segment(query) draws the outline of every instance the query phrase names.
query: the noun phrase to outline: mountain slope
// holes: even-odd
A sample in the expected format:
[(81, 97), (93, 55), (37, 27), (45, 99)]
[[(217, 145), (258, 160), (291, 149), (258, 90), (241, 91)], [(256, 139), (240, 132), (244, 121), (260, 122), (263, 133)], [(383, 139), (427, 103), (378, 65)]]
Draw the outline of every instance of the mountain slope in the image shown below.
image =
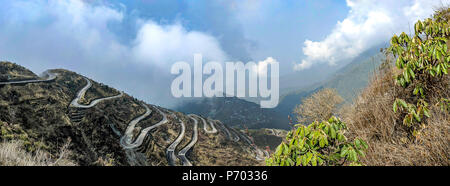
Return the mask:
[(293, 92), (285, 95), (280, 99), (280, 104), (274, 109), (280, 113), (291, 114), (296, 105), (300, 104), (302, 99), (309, 96), (315, 92), (321, 89), (326, 88), (335, 88), (342, 97), (344, 98), (345, 102), (351, 102), (362, 89), (367, 85), (371, 75), (374, 71), (381, 63), (383, 57), (380, 53), (378, 54), (370, 55), (370, 57), (361, 57), (357, 58), (334, 74), (334, 75), (324, 81), (299, 90)]
[[(263, 161), (257, 161), (257, 153), (256, 148), (247, 142), (242, 140), (235, 142), (229, 136), (220, 122), (204, 119), (207, 123), (201, 122), (202, 117), (190, 116), (143, 102), (128, 95), (67, 70), (57, 69), (47, 71), (52, 75), (56, 75), (55, 79), (39, 77), (30, 71), (13, 63), (1, 62), (0, 67), (2, 74), (13, 74), (18, 77), (25, 76), (43, 80), (31, 83), (14, 83), (15, 79), (11, 78), (2, 80), (5, 84), (0, 85), (0, 113), (1, 141), (20, 140), (25, 142), (25, 147), (29, 152), (39, 147), (54, 155), (58, 154), (60, 147), (70, 139), (71, 144), (69, 148), (72, 152), (69, 158), (79, 165), (95, 165), (102, 160), (108, 160), (114, 165), (181, 165), (185, 163), (184, 158), (179, 158), (178, 154), (194, 137), (194, 123), (198, 123), (197, 142), (187, 151), (186, 156), (193, 165), (262, 165)], [(213, 126), (218, 129), (216, 133), (208, 132)], [(138, 118), (138, 122), (132, 127), (130, 122)], [(238, 131), (236, 135), (245, 135)], [(121, 144), (121, 139), (125, 139)], [(141, 143), (138, 142), (141, 137)]]
[(234, 126), (243, 128), (246, 127), (254, 129), (265, 128), (272, 128), (287, 129), (289, 128), (287, 116), (281, 114), (273, 111), (272, 109), (267, 109), (261, 108), (258, 104), (234, 97), (216, 97), (212, 98), (207, 98), (196, 100), (186, 101), (176, 109), (183, 112), (184, 112), (197, 114), (219, 120), (229, 126)]

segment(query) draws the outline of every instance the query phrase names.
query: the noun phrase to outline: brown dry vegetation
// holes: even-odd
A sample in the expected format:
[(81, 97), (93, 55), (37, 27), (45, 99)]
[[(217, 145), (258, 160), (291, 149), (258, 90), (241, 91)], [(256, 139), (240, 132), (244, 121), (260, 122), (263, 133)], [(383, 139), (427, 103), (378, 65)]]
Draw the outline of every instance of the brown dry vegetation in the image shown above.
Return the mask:
[(55, 158), (49, 153), (41, 149), (38, 149), (32, 153), (27, 151), (22, 147), (24, 146), (23, 142), (14, 140), (16, 141), (6, 141), (0, 143), (0, 166), (72, 166), (77, 165), (70, 160), (69, 161), (68, 156), (71, 152), (68, 150), (69, 144), (70, 146), (70, 141), (60, 148), (59, 157)]
[(351, 137), (358, 137), (368, 142), (369, 148), (366, 153), (366, 157), (362, 159), (362, 162), (367, 165), (450, 165), (449, 155), (449, 144), (450, 120), (448, 112), (442, 111), (437, 105), (441, 97), (449, 98), (449, 76), (447, 75), (438, 83), (433, 88), (434, 90), (429, 101), (430, 105), (431, 117), (425, 121), (420, 135), (416, 138), (411, 138), (402, 123), (402, 119), (400, 115), (393, 112), (392, 106), (396, 98), (411, 99), (411, 90), (405, 90), (395, 84), (394, 75), (400, 72), (390, 65), (392, 58), (388, 57), (380, 70), (374, 76), (369, 84), (351, 106), (343, 110), (341, 114), (348, 127), (348, 132)]
[[(393, 104), (396, 99), (401, 99), (412, 103), (417, 102), (418, 96), (413, 95), (414, 83), (406, 88), (404, 88), (396, 84), (395, 79), (402, 71), (393, 65), (395, 60), (391, 53), (385, 51), (385, 57), (379, 69), (373, 75), (368, 85), (353, 102), (352, 104), (342, 106), (338, 113), (331, 111), (326, 111), (327, 115), (330, 113), (339, 115), (347, 125), (346, 135), (350, 138), (360, 138), (368, 143), (368, 148), (361, 162), (366, 165), (375, 166), (450, 166), (450, 114), (448, 109), (441, 109), (442, 99), (450, 99), (450, 78), (448, 74), (438, 78), (428, 78), (425, 85), (426, 97), (422, 98), (428, 103), (431, 117), (423, 119), (420, 124), (420, 128), (415, 129), (418, 133), (413, 133), (411, 127), (408, 127), (403, 124), (404, 113), (393, 111)], [(331, 105), (338, 103), (335, 98), (340, 96), (327, 96), (316, 94), (302, 102), (309, 105), (298, 106), (295, 111), (296, 114), (300, 115), (299, 120), (304, 122), (306, 115), (310, 118), (320, 118), (324, 111), (320, 109), (330, 110)], [(442, 15), (444, 21), (450, 22), (450, 7), (438, 8), (436, 14)], [(450, 40), (446, 44), (450, 47)]]
[[(361, 160), (365, 165), (398, 165), (402, 166), (413, 165), (433, 165), (450, 166), (450, 119), (448, 110), (441, 110), (439, 105), (442, 98), (450, 98), (449, 78), (448, 74), (436, 80), (431, 80), (427, 82), (427, 96), (426, 100), (430, 106), (430, 113), (431, 117), (422, 121), (421, 126), (417, 135), (411, 135), (411, 130), (404, 126), (402, 122), (403, 118), (401, 113), (393, 113), (393, 104), (396, 98), (400, 98), (409, 102), (413, 102), (418, 98), (412, 94), (413, 85), (405, 89), (395, 84), (395, 76), (402, 72), (393, 65), (394, 57), (386, 53), (385, 60), (378, 71), (374, 75), (369, 84), (356, 99), (352, 105), (344, 106), (341, 110), (341, 115), (348, 126), (349, 136), (362, 138), (368, 142), (369, 148), (366, 153), (366, 157)], [(450, 7), (442, 7), (436, 9), (436, 14), (442, 15), (442, 20), (450, 22)], [(450, 41), (446, 44), (450, 47)]]
[(269, 147), (271, 151), (274, 151), (278, 145), (282, 142), (288, 131), (287, 131), (280, 129), (274, 129), (281, 133), (280, 136), (278, 136), (272, 133), (269, 129), (263, 128), (261, 129), (250, 129), (249, 132), (249, 136), (251, 136), (252, 137), (254, 141), (256, 146), (257, 146), (261, 149), (266, 149), (267, 145)]
[(98, 83), (92, 80), (91, 79), (92, 87), (87, 90), (84, 96), (84, 97), (81, 98), (79, 102), (82, 104), (88, 104), (92, 102), (93, 100), (98, 99), (103, 97), (107, 97), (114, 96), (120, 94), (120, 92), (108, 86), (101, 83)]
[(338, 105), (344, 101), (342, 97), (338, 93), (335, 89), (325, 88), (302, 100), (302, 103), (295, 108), (294, 113), (296, 116), (298, 122), (304, 124), (308, 124), (314, 121), (318, 121), (327, 120), (337, 111)]
[[(398, 69), (388, 65), (392, 63), (392, 57), (388, 56), (384, 64), (368, 86), (354, 104), (352, 114), (348, 114), (345, 118), (353, 135), (365, 138), (369, 143), (369, 149), (367, 153), (367, 157), (362, 161), (369, 165), (442, 165), (446, 166), (450, 165), (449, 153), (450, 141), (449, 137), (450, 127), (450, 119), (448, 110), (442, 110), (438, 107), (442, 98), (450, 99), (449, 78), (449, 74), (445, 75), (441, 78), (427, 82), (427, 101), (430, 105), (431, 117), (422, 122), (420, 132), (415, 136), (411, 136), (409, 131), (402, 125), (402, 119), (400, 114), (395, 114), (392, 110), (392, 105), (396, 97), (410, 101), (416, 99), (411, 94), (412, 88), (403, 89), (395, 84), (393, 77), (399, 73)], [(450, 22), (450, 7), (437, 8), (437, 14), (441, 15), (444, 21)], [(447, 42), (448, 47), (450, 42)]]
[(37, 78), (37, 75), (36, 75), (32, 72), (14, 63), (4, 61), (0, 61), (0, 81), (13, 80), (19, 80), (32, 79)]
[(242, 139), (237, 143), (230, 141), (225, 135), (207, 134), (203, 130), (199, 130), (198, 142), (193, 148), (190, 156), (195, 165), (200, 166), (212, 165), (225, 166), (232, 166), (245, 165), (260, 166), (264, 165), (264, 161), (257, 161), (254, 157), (254, 152), (248, 147)]

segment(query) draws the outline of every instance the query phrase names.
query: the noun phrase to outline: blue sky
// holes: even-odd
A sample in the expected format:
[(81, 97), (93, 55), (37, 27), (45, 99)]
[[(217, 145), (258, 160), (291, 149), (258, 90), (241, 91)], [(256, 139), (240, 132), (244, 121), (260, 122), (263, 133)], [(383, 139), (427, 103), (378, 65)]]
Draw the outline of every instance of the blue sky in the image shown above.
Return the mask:
[(291, 72), (293, 63), (302, 57), (301, 47), (304, 40), (309, 39), (322, 39), (328, 34), (338, 20), (344, 19), (348, 12), (345, 0), (334, 1), (330, 0), (320, 1), (300, 0), (278, 1), (249, 1), (245, 4), (238, 1), (179, 1), (173, 0), (159, 1), (145, 0), (137, 1), (115, 0), (106, 2), (118, 7), (123, 4), (125, 8), (124, 21), (111, 27), (123, 42), (127, 43), (133, 40), (137, 32), (135, 24), (136, 19), (147, 19), (152, 20), (162, 25), (180, 23), (185, 29), (198, 31), (210, 34), (218, 39), (221, 47), (229, 56), (231, 60), (249, 61), (254, 60), (263, 60), (270, 55), (287, 65), (282, 65), (282, 72)]
[(280, 63), (280, 75), (296, 74), (299, 78), (296, 82), (280, 82), (280, 86), (300, 82), (313, 82), (331, 73), (364, 52), (387, 41), (395, 33), (406, 31), (418, 19), (429, 17), (433, 13), (433, 8), (442, 4), (450, 4), (448, 0), (400, 0), (396, 1), (378, 0), (289, 0), (282, 1), (268, 0), (200, 0), (196, 1), (156, 0), (112, 0), (108, 1), (78, 0), (3, 0), (0, 6), (0, 59), (15, 62), (38, 73), (50, 68), (64, 68), (77, 72), (124, 91), (151, 103), (169, 107), (174, 105), (175, 101), (170, 94), (170, 83), (173, 77), (170, 73), (170, 65), (180, 60), (189, 62), (193, 60), (193, 53), (202, 53), (206, 60), (256, 62), (272, 58)]

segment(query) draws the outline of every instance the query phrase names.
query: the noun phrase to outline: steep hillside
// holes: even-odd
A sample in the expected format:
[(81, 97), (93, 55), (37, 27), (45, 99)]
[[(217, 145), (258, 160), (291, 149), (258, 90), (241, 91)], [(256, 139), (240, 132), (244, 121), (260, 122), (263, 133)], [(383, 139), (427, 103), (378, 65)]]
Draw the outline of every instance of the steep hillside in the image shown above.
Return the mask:
[(350, 63), (341, 69), (328, 79), (324, 81), (302, 89), (293, 92), (285, 95), (280, 98), (280, 103), (274, 110), (281, 113), (291, 114), (296, 105), (300, 104), (302, 99), (314, 93), (321, 89), (326, 88), (335, 88), (342, 97), (344, 98), (345, 102), (351, 102), (358, 94), (368, 83), (370, 77), (373, 73), (376, 68), (380, 65), (382, 61), (383, 55), (379, 54), (371, 55), (371, 53), (366, 54), (362, 55), (365, 56), (369, 55), (371, 57), (360, 57), (355, 59)]
[(263, 128), (261, 129), (254, 129), (248, 130), (249, 136), (251, 136), (254, 140), (256, 145), (261, 149), (265, 149), (269, 148), (269, 152), (273, 153), (276, 148), (283, 140), (288, 132), (287, 130), (277, 129)]
[(394, 34), (391, 39), (391, 44), (386, 51), (388, 56), (382, 66), (364, 90), (350, 107), (343, 111), (343, 119), (348, 123), (350, 134), (363, 139), (367, 141), (369, 148), (362, 160), (365, 164), (378, 166), (382, 165), (397, 166), (450, 166), (450, 160), (450, 77), (448, 73), (450, 65), (450, 6), (446, 5), (437, 9), (434, 15), (430, 18), (417, 21), (414, 25), (414, 33), (410, 35), (403, 33), (398, 36)]
[(273, 111), (272, 109), (267, 109), (261, 108), (258, 104), (237, 98), (238, 97), (216, 97), (212, 98), (205, 98), (200, 100), (188, 101), (178, 107), (177, 110), (184, 112), (197, 114), (219, 120), (229, 126), (233, 126), (243, 128), (245, 127), (254, 129), (265, 128), (270, 128), (287, 129), (289, 128), (287, 116)]
[[(321, 119), (320, 123), (316, 121), (306, 126), (299, 125), (295, 129), (290, 131), (286, 140), (279, 145), (276, 153), (266, 160), (268, 165), (306, 166), (355, 165), (384, 166), (450, 166), (449, 134), (450, 128), (450, 77), (448, 73), (450, 58), (450, 9), (448, 5), (437, 9), (434, 15), (430, 18), (417, 21), (414, 25), (414, 32), (409, 35), (403, 32), (398, 36), (394, 34), (390, 40), (390, 46), (383, 50), (385, 56), (380, 66), (373, 74), (368, 84), (360, 93), (353, 103), (342, 107), (338, 114), (340, 118), (333, 116), (329, 119)], [(331, 108), (330, 106), (316, 102), (315, 106), (321, 109)], [(322, 98), (325, 102), (330, 103), (334, 98)], [(309, 154), (310, 159), (302, 154)]]
[(37, 77), (33, 72), (13, 63), (4, 63), (4, 64), (0, 66), (0, 81), (16, 80), (20, 80), (37, 78)]
[(0, 112), (1, 142), (20, 141), (26, 151), (32, 153), (38, 149), (44, 150), (56, 157), (64, 143), (71, 142), (68, 148), (71, 152), (68, 158), (78, 165), (208, 165), (261, 165), (263, 157), (257, 148), (250, 141), (236, 139), (237, 136), (246, 137), (242, 132), (235, 131), (216, 121), (193, 115), (187, 115), (146, 103), (105, 85), (96, 82), (73, 72), (61, 69), (49, 70), (43, 77), (39, 77), (27, 69), (9, 62), (0, 62), (0, 67), (3, 75), (26, 76), (29, 81), (19, 81), (13, 78), (0, 81)]

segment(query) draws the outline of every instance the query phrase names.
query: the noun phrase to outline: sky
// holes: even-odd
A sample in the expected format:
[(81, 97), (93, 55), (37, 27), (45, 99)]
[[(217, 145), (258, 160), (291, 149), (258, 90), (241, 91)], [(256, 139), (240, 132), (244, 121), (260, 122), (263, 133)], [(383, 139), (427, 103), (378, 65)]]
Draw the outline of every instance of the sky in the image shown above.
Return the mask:
[[(0, 9), (0, 60), (12, 61), (39, 73), (47, 69), (62, 68), (74, 71), (98, 81), (112, 86), (150, 103), (173, 108), (176, 101), (170, 93), (170, 82), (175, 78), (170, 73), (170, 66), (177, 61), (193, 62), (193, 53), (202, 53), (204, 60), (255, 62), (271, 59), (280, 62), (280, 76), (300, 75), (300, 81), (311, 82), (333, 72), (336, 68), (344, 65), (371, 48), (387, 42), (392, 35), (403, 31), (408, 32), (416, 20), (429, 17), (437, 6), (450, 4), (448, 0), (399, 0), (395, 1), (381, 0), (287, 0), (283, 1), (267, 0), (200, 0), (196, 1), (164, 0), (44, 0), (3, 0)], [(280, 88), (285, 84), (294, 82), (280, 82)]]

